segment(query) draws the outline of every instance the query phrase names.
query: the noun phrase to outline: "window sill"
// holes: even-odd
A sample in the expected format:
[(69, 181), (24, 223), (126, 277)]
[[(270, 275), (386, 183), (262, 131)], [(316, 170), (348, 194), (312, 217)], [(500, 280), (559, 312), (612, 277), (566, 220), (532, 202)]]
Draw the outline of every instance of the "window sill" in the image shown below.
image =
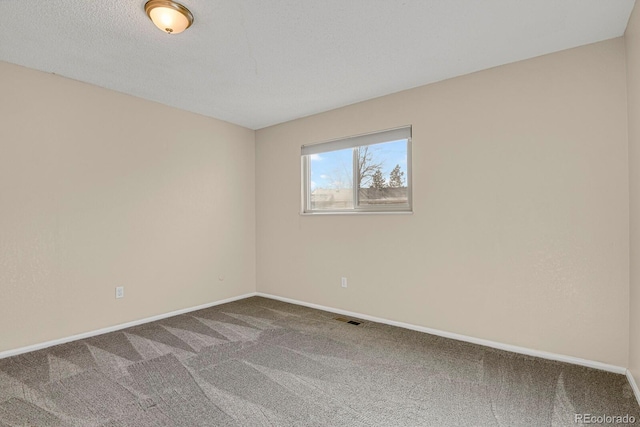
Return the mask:
[(302, 216), (315, 216), (338, 215), (413, 215), (414, 211), (329, 211), (325, 212), (300, 212), (299, 215)]

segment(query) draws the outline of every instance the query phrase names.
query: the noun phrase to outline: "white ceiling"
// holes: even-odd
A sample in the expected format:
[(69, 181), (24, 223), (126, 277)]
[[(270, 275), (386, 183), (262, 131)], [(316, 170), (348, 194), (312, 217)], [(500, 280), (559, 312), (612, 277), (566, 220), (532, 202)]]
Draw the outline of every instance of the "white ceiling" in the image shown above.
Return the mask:
[(508, 63), (623, 35), (635, 0), (181, 0), (196, 17), (193, 26), (180, 35), (166, 35), (156, 28), (145, 15), (143, 0), (0, 0), (0, 60), (64, 76), (256, 129), (406, 89)]

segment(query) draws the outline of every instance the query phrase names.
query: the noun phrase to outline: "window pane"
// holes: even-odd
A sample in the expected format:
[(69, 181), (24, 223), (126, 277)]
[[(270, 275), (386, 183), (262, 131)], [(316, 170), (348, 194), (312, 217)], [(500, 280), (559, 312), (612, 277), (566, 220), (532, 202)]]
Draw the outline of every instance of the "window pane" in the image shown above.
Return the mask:
[(350, 148), (341, 150), (309, 155), (310, 179), (310, 208), (313, 210), (330, 210), (353, 209), (354, 205), (353, 200), (353, 149)]
[(318, 143), (303, 145), (301, 150), (303, 173), (303, 213), (326, 212), (326, 213), (411, 212), (411, 126), (397, 128)]
[(382, 208), (408, 204), (407, 169), (407, 139), (366, 146), (358, 147), (358, 190), (359, 206), (378, 206)]

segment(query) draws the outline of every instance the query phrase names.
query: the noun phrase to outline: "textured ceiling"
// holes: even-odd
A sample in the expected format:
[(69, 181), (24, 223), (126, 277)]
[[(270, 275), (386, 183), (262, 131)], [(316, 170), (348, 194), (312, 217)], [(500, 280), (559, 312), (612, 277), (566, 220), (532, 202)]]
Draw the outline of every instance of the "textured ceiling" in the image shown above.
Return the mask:
[(193, 26), (180, 35), (166, 35), (156, 28), (144, 14), (144, 0), (0, 0), (0, 60), (64, 76), (256, 129), (398, 91), (508, 63), (623, 35), (635, 0), (182, 0), (196, 17)]

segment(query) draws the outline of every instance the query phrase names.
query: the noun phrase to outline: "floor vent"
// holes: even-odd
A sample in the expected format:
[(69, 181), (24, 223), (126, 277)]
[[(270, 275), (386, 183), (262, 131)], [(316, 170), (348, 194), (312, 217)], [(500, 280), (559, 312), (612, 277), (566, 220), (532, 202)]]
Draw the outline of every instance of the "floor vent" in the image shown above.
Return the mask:
[(335, 320), (347, 323), (354, 325), (359, 325), (362, 323), (353, 320), (349, 320), (345, 318), (341, 317), (337, 317), (333, 319)]

